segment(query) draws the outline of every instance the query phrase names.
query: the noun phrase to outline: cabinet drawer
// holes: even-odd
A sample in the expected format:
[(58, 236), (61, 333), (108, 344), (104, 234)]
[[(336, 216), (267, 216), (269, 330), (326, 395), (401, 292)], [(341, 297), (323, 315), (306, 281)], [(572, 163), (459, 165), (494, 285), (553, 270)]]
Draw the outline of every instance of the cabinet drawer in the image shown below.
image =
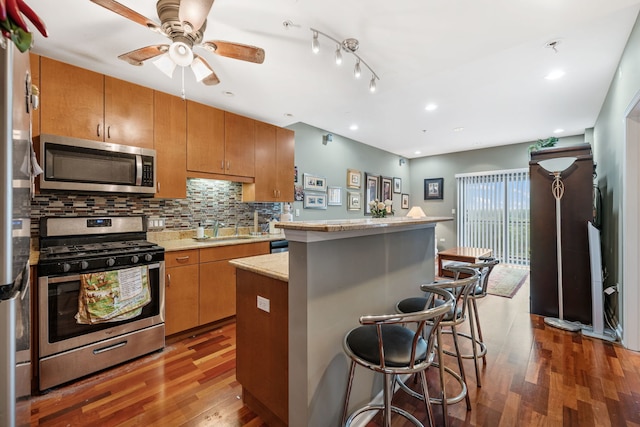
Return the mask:
[(200, 262), (206, 262), (230, 259), (246, 257), (265, 254), (268, 254), (270, 250), (269, 246), (269, 242), (256, 242), (258, 243), (253, 243), (205, 248), (200, 250)]
[(165, 267), (168, 268), (185, 265), (195, 264), (199, 264), (199, 256), (198, 249), (191, 249), (193, 250), (174, 251), (165, 253)]

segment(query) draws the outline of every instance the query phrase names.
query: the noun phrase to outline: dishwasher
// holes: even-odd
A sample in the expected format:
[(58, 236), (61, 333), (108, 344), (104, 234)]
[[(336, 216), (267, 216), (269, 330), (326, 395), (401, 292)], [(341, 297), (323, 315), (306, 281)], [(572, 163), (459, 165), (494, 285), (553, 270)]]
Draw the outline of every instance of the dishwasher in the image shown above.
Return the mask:
[(288, 241), (286, 240), (276, 240), (270, 242), (270, 253), (288, 252)]

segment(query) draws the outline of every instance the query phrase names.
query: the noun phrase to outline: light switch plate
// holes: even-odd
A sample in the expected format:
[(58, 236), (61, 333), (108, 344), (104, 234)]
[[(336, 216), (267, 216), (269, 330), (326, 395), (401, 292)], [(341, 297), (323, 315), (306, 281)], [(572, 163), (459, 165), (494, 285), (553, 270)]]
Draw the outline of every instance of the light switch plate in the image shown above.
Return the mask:
[(270, 300), (261, 296), (257, 295), (257, 308), (266, 312), (270, 312)]

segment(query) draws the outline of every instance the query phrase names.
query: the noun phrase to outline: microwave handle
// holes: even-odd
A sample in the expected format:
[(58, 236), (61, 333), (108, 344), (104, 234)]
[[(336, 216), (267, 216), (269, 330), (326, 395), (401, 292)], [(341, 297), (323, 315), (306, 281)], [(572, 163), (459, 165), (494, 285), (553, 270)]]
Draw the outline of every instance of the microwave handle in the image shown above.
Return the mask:
[(135, 185), (139, 187), (142, 183), (142, 173), (143, 167), (142, 156), (140, 155), (136, 155), (136, 178)]

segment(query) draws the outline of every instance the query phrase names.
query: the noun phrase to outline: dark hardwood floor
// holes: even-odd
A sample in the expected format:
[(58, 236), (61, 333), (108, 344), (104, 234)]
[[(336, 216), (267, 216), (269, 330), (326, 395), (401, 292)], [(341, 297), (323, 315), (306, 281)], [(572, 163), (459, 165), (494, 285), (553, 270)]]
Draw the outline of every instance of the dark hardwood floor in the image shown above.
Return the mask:
[[(465, 362), (473, 410), (467, 411), (463, 402), (449, 406), (450, 426), (640, 426), (640, 353), (630, 352), (617, 345), (546, 327), (541, 317), (528, 314), (528, 289), (526, 284), (513, 299), (489, 296), (479, 303), (483, 330), (488, 347), (487, 362), (482, 371), (483, 387), (477, 388), (471, 360)], [(19, 426), (247, 426), (256, 427), (265, 425), (254, 413), (242, 404), (240, 386), (235, 379), (235, 323), (229, 323), (209, 332), (169, 344), (163, 352), (156, 353), (22, 402), (18, 406)], [(423, 405), (399, 391), (393, 400), (400, 406), (411, 409), (419, 419), (426, 419)], [(437, 425), (442, 423), (442, 409), (434, 405)], [(395, 415), (394, 426), (409, 426), (408, 422)], [(434, 384), (432, 395), (437, 389), (435, 372), (430, 372), (430, 384)], [(380, 426), (377, 416), (367, 426)], [(454, 358), (446, 358), (445, 362), (453, 367)]]

